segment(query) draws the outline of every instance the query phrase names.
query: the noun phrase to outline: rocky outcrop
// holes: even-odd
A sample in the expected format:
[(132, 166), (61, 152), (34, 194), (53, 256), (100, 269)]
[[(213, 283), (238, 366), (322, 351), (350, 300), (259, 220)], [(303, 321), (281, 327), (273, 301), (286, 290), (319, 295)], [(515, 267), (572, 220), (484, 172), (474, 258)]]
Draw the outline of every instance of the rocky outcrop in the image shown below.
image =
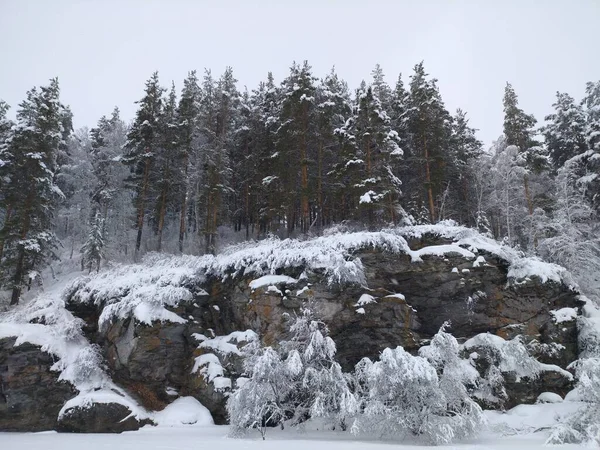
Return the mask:
[(15, 338), (0, 339), (0, 431), (40, 431), (56, 429), (58, 413), (66, 401), (75, 396), (75, 391), (71, 385), (64, 381), (58, 381), (59, 373), (50, 369), (56, 363), (53, 357), (36, 346), (25, 343), (15, 347)]
[(126, 406), (115, 403), (94, 403), (85, 407), (79, 407), (70, 408), (62, 414), (57, 423), (56, 430), (62, 432), (89, 433), (120, 433), (126, 431), (133, 431), (138, 429), (142, 426), (153, 422), (149, 420), (139, 420), (132, 416), (131, 412)]
[[(303, 305), (309, 305), (328, 326), (337, 347), (337, 358), (344, 369), (349, 370), (363, 357), (376, 359), (383, 348), (401, 346), (414, 353), (432, 337), (445, 322), (451, 323), (448, 329), (461, 343), (480, 333), (490, 333), (508, 340), (518, 336), (540, 363), (560, 366), (557, 371), (541, 371), (536, 377), (519, 379), (504, 372), (506, 398), (495, 406), (509, 407), (521, 403), (533, 403), (541, 392), (553, 392), (563, 395), (571, 388), (571, 379), (564, 369), (578, 357), (576, 317), (558, 321), (552, 312), (564, 308), (580, 309), (579, 295), (557, 279), (544, 280), (535, 276), (514, 280), (509, 278), (510, 264), (496, 253), (460, 247), (450, 239), (431, 234), (405, 238), (411, 248), (361, 245), (344, 254), (342, 259), (361, 271), (360, 282), (330, 283), (328, 268), (294, 262), (276, 269), (280, 277), (264, 283), (253, 283), (257, 278), (240, 266), (217, 273), (207, 270), (185, 280), (178, 288), (189, 293), (184, 299), (163, 304), (153, 298), (149, 305), (167, 309), (160, 317), (176, 317), (177, 321), (139, 321), (133, 313), (115, 315), (99, 324), (104, 308), (119, 299), (113, 296), (104, 299), (94, 298), (93, 291), (82, 300), (72, 291), (66, 307), (85, 322), (82, 329), (88, 340), (99, 346), (111, 379), (149, 411), (160, 411), (180, 396), (193, 396), (209, 409), (217, 424), (226, 422), (225, 401), (230, 388), (242, 371), (238, 349), (244, 342), (227, 343), (227, 351), (201, 344), (238, 331), (254, 330), (265, 345), (275, 345), (286, 336), (286, 318), (298, 312)], [(51, 371), (52, 357), (27, 344), (13, 348), (13, 340), (2, 340), (0, 346), (0, 429), (117, 432), (136, 429), (143, 423), (131, 417), (127, 407), (117, 403), (95, 403), (89, 407), (75, 407), (68, 410), (57, 424), (58, 411), (75, 392), (67, 383), (57, 381), (57, 374)], [(217, 377), (200, 364), (215, 359), (218, 366)], [(42, 397), (44, 405), (40, 413), (34, 409)], [(483, 375), (487, 369), (481, 358), (478, 368)], [(129, 296), (128, 287), (115, 291)]]
[[(494, 254), (479, 251), (474, 258), (467, 258), (459, 252), (424, 255), (416, 262), (407, 254), (372, 248), (355, 252), (353, 256), (362, 262), (366, 286), (354, 284), (330, 284), (322, 272), (306, 270), (302, 267), (291, 267), (280, 273), (298, 281), (267, 285), (251, 289), (252, 276), (209, 277), (188, 288), (195, 293), (193, 301), (183, 302), (169, 310), (188, 320), (186, 324), (155, 323), (151, 326), (138, 323), (132, 319), (116, 320), (100, 334), (92, 322), (88, 325), (89, 337), (102, 344), (108, 365), (115, 380), (137, 397), (142, 404), (151, 409), (162, 409), (171, 399), (167, 389), (172, 389), (182, 395), (194, 396), (210, 409), (217, 424), (226, 422), (224, 403), (227, 389), (218, 389), (201, 375), (190, 373), (195, 359), (199, 354), (193, 333), (221, 336), (237, 330), (251, 329), (257, 332), (265, 344), (274, 345), (286, 335), (285, 318), (308, 303), (329, 327), (331, 337), (336, 341), (338, 361), (348, 371), (363, 357), (376, 358), (384, 348), (399, 346), (414, 352), (437, 332), (445, 322), (451, 323), (449, 330), (459, 339), (465, 340), (477, 334), (489, 332), (507, 339), (520, 335), (540, 361), (565, 367), (577, 357), (577, 333), (575, 322), (556, 324), (550, 311), (566, 307), (580, 307), (577, 294), (561, 283), (531, 278), (515, 283), (508, 281), (508, 263)], [(506, 375), (506, 407), (523, 402), (534, 402), (540, 392), (550, 391), (564, 395), (572, 383), (563, 376), (547, 373), (533, 380), (515, 380)], [(449, 240), (430, 235), (408, 240), (412, 250), (450, 244)], [(226, 355), (219, 355), (226, 370), (233, 378), (240, 373), (239, 365), (227, 360)], [(98, 317), (98, 313), (74, 303), (72, 310), (88, 320)], [(364, 293), (374, 300), (361, 306), (356, 304)]]

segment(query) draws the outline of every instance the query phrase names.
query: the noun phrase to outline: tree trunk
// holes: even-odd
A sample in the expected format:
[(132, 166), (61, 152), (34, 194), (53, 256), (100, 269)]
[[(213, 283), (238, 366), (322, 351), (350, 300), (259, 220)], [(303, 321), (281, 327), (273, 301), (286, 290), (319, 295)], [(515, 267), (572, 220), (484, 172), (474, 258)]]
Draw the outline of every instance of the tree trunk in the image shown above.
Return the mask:
[(167, 189), (168, 188), (164, 187), (161, 196), (161, 203), (159, 212), (158, 229), (158, 239), (157, 250), (159, 253), (162, 249), (162, 238), (165, 219), (166, 211), (167, 193)]
[(426, 179), (428, 199), (431, 223), (435, 223), (436, 219), (435, 208), (433, 194), (429, 157), (428, 149), (426, 139), (427, 138), (423, 137), (424, 151), (425, 162), (426, 174)]
[(323, 143), (320, 141), (318, 149), (318, 163), (317, 186), (317, 195), (318, 209), (320, 216), (321, 228), (325, 225), (325, 221), (323, 207), (323, 183), (322, 179), (323, 161)]
[(187, 211), (188, 183), (188, 172), (189, 150), (185, 152), (183, 164), (184, 168), (184, 182), (183, 195), (181, 201), (180, 219), (179, 234), (179, 252), (182, 253), (183, 251), (183, 244), (185, 233), (185, 229), (186, 223), (185, 218)]
[[(6, 210), (6, 214), (4, 224), (5, 228), (10, 220), (12, 213), (12, 205), (9, 204)], [(2, 259), (5, 242), (3, 238), (1, 241), (0, 239), (0, 260)]]
[(137, 224), (137, 234), (135, 250), (134, 256), (134, 260), (137, 261), (139, 256), (139, 252), (141, 245), (141, 241), (142, 237), (145, 214), (145, 203), (147, 192), (149, 179), (150, 163), (150, 159), (146, 157), (142, 182), (142, 189), (138, 203)]
[(24, 249), (22, 246), (19, 251), (15, 273), (13, 280), (13, 286), (10, 304), (11, 306), (18, 305), (21, 293), (21, 285), (23, 276), (24, 254)]
[(306, 104), (303, 108), (303, 128), (300, 145), (301, 171), (301, 229), (303, 233), (307, 233), (310, 224), (309, 213), (308, 188), (308, 174), (307, 147), (306, 136), (308, 132), (308, 114), (307, 107)]

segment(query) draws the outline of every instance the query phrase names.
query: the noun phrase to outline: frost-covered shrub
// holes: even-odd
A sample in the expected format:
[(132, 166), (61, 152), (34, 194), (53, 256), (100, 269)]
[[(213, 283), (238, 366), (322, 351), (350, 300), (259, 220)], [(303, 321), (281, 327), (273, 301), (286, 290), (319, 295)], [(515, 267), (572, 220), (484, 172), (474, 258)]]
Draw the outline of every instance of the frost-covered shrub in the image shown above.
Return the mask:
[(542, 372), (549, 371), (558, 372), (568, 379), (572, 379), (572, 375), (567, 371), (555, 365), (541, 363), (529, 353), (527, 346), (523, 343), (521, 335), (509, 340), (505, 340), (498, 336), (487, 333), (482, 333), (466, 341), (462, 346), (463, 350), (469, 352), (471, 361), (481, 374), (481, 378), (473, 395), (489, 405), (503, 403), (507, 397), (504, 387), (505, 375), (511, 375), (518, 383), (523, 377), (534, 381)]
[(343, 374), (340, 366), (334, 359), (336, 348), (332, 339), (327, 336), (328, 332), (327, 327), (321, 321), (315, 320), (310, 310), (305, 309), (300, 316), (293, 318), (290, 327), (290, 336), (288, 340), (281, 342), (277, 351), (269, 347), (261, 348), (257, 341), (248, 344), (244, 349), (246, 356), (244, 363), (246, 380), (234, 390), (226, 404), (235, 435), (246, 429), (255, 428), (259, 430), (264, 438), (268, 426), (282, 425), (287, 420), (292, 427), (312, 418), (322, 418), (345, 429), (347, 419), (356, 414), (358, 405), (354, 395), (350, 390), (347, 375)]
[(587, 358), (575, 362), (570, 366), (575, 369), (578, 380), (577, 388), (580, 397), (586, 404), (563, 423), (557, 425), (552, 431), (547, 443), (553, 444), (576, 443), (585, 443), (600, 446), (600, 358)]
[(353, 432), (373, 432), (398, 438), (408, 435), (422, 436), (433, 442), (447, 442), (451, 440), (452, 430), (444, 424), (447, 411), (445, 397), (439, 385), (439, 379), (434, 367), (423, 357), (410, 355), (401, 346), (394, 349), (387, 348), (382, 352), (379, 361), (373, 362), (366, 357), (356, 365), (356, 378), (364, 390), (363, 407), (363, 414), (353, 426)]
[(289, 368), (290, 364), (282, 360), (277, 352), (270, 347), (261, 348), (255, 341), (246, 346), (245, 350), (249, 353), (244, 363), (246, 379), (244, 383), (238, 383), (238, 388), (232, 392), (227, 402), (227, 408), (233, 435), (242, 433), (247, 429), (257, 429), (264, 439), (268, 426), (274, 426), (282, 424), (290, 412), (288, 401), (291, 395), (292, 383), (292, 372)]
[(444, 331), (448, 324), (444, 324), (428, 346), (422, 347), (419, 351), (420, 356), (426, 358), (437, 370), (439, 378), (439, 386), (445, 397), (448, 412), (453, 418), (452, 424), (454, 437), (459, 439), (475, 434), (478, 428), (483, 422), (483, 414), (480, 406), (470, 398), (467, 387), (473, 388), (479, 384), (479, 374), (469, 361), (461, 358), (459, 354), (460, 347), (456, 339), (450, 334)]
[(436, 444), (442, 444), (474, 434), (483, 422), (482, 409), (468, 396), (467, 385), (474, 385), (477, 381), (478, 375), (475, 369), (459, 357), (459, 346), (455, 338), (445, 332), (442, 328), (433, 339), (430, 345), (422, 348), (419, 356), (412, 356), (400, 347), (393, 349), (384, 349), (377, 363), (365, 358), (356, 365), (356, 376), (363, 395), (363, 414), (352, 429), (356, 431), (369, 430), (397, 438), (412, 435), (419, 437)]
[(290, 339), (281, 343), (281, 350), (287, 354), (287, 360), (293, 363), (293, 368), (296, 386), (294, 390), (295, 396), (294, 400), (295, 408), (292, 424), (300, 423), (309, 417), (313, 418), (320, 417), (330, 421), (334, 427), (338, 425), (345, 429), (347, 418), (355, 415), (358, 407), (354, 394), (350, 391), (347, 376), (343, 374), (341, 367), (334, 359), (336, 348), (334, 341), (328, 336), (328, 330), (325, 324), (315, 318), (311, 310), (304, 309), (301, 315), (294, 318), (290, 328)]

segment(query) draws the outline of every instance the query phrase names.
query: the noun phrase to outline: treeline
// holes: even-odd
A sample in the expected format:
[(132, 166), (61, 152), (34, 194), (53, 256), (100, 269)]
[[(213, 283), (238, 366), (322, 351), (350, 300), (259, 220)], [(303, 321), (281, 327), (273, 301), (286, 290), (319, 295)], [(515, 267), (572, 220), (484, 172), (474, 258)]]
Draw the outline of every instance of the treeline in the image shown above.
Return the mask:
[(189, 73), (180, 92), (162, 87), (157, 72), (147, 82), (133, 123), (125, 124), (117, 108), (92, 129), (72, 130), (70, 110), (61, 104), (56, 79), (47, 87), (31, 90), (17, 112), (17, 124), (7, 119), (7, 104), (0, 103), (0, 260), (3, 285), (12, 290), (12, 302), (17, 302), (23, 287), (37, 277), (37, 271), (60, 244), (88, 270), (98, 270), (103, 260), (137, 259), (145, 251), (163, 251), (198, 254), (216, 251), (221, 244), (274, 234), (284, 237), (319, 233), (328, 226), (375, 229), (396, 224), (434, 222), (447, 219), (478, 228), (525, 250), (539, 253), (563, 263), (565, 259), (598, 253), (596, 212), (599, 205), (600, 83), (590, 83), (581, 103), (560, 92), (545, 126), (536, 129), (536, 120), (519, 108), (517, 95), (508, 83), (504, 94), (504, 134), (489, 152), (484, 151), (462, 110), (452, 114), (445, 107), (436, 80), (428, 75), (420, 62), (405, 82), (400, 75), (392, 88), (377, 65), (370, 80), (352, 91), (334, 71), (318, 80), (307, 63), (291, 65), (289, 76), (277, 85), (271, 74), (254, 91), (239, 90), (231, 67), (216, 79), (208, 70), (200, 80), (195, 71)]

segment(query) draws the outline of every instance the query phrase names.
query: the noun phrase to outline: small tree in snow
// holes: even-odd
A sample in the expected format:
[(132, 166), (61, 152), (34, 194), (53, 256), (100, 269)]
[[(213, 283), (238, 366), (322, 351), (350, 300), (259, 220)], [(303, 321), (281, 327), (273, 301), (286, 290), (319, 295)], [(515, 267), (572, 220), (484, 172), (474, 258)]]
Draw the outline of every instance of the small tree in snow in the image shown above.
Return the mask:
[(287, 361), (294, 362), (293, 367), (295, 379), (294, 417), (291, 424), (297, 424), (309, 418), (323, 417), (345, 430), (347, 418), (356, 414), (358, 406), (354, 394), (350, 391), (347, 378), (343, 373), (341, 367), (334, 359), (336, 348), (334, 341), (328, 336), (328, 330), (325, 324), (315, 318), (311, 310), (303, 309), (301, 315), (294, 318), (290, 327), (291, 339), (281, 344), (282, 350), (287, 353)]
[(571, 367), (575, 368), (578, 380), (577, 389), (582, 400), (586, 402), (586, 405), (580, 409), (565, 422), (555, 426), (547, 442), (551, 444), (578, 443), (586, 443), (592, 445), (600, 445), (600, 358), (586, 358), (572, 363)]
[(463, 438), (474, 434), (483, 421), (481, 408), (468, 396), (466, 385), (476, 383), (479, 374), (458, 356), (459, 347), (456, 340), (442, 328), (432, 340), (431, 345), (420, 349), (421, 356), (412, 356), (400, 347), (383, 351), (379, 361), (374, 363), (365, 357), (356, 367), (357, 380), (364, 391), (364, 414), (355, 429), (368, 429), (398, 436), (415, 435), (437, 444), (446, 444), (457, 438)]
[(449, 323), (445, 323), (433, 338), (429, 346), (422, 347), (419, 351), (420, 356), (424, 357), (438, 370), (439, 385), (445, 396), (447, 405), (447, 410), (453, 421), (452, 425), (454, 437), (461, 438), (474, 434), (483, 421), (482, 411), (479, 405), (471, 399), (467, 390), (467, 386), (477, 386), (479, 379), (479, 375), (477, 371), (469, 362), (459, 356), (459, 345), (456, 339), (450, 334), (444, 331)]
[(104, 258), (104, 221), (99, 211), (97, 212), (90, 225), (87, 238), (81, 250), (82, 252), (82, 268), (86, 267), (90, 273), (93, 269), (99, 272), (101, 260)]
[(335, 344), (327, 335), (327, 328), (321, 321), (315, 320), (310, 310), (306, 309), (291, 322), (289, 340), (281, 342), (278, 352), (269, 347), (261, 349), (258, 343), (252, 343), (244, 349), (249, 353), (244, 363), (248, 379), (232, 393), (227, 404), (230, 420), (235, 433), (250, 428), (255, 428), (259, 430), (264, 439), (268, 426), (282, 425), (287, 419), (293, 427), (311, 418), (325, 418), (344, 429), (348, 418), (356, 414), (358, 405), (339, 364), (333, 360), (336, 351)]
[(264, 440), (268, 426), (282, 425), (286, 417), (290, 413), (288, 401), (291, 393), (292, 385), (290, 365), (281, 359), (278, 353), (270, 347), (260, 348), (259, 344), (252, 342), (244, 348), (249, 354), (244, 362), (245, 374), (250, 377), (242, 384), (238, 379), (238, 387), (230, 396), (227, 403), (227, 409), (234, 434), (242, 433), (247, 429), (257, 428)]

